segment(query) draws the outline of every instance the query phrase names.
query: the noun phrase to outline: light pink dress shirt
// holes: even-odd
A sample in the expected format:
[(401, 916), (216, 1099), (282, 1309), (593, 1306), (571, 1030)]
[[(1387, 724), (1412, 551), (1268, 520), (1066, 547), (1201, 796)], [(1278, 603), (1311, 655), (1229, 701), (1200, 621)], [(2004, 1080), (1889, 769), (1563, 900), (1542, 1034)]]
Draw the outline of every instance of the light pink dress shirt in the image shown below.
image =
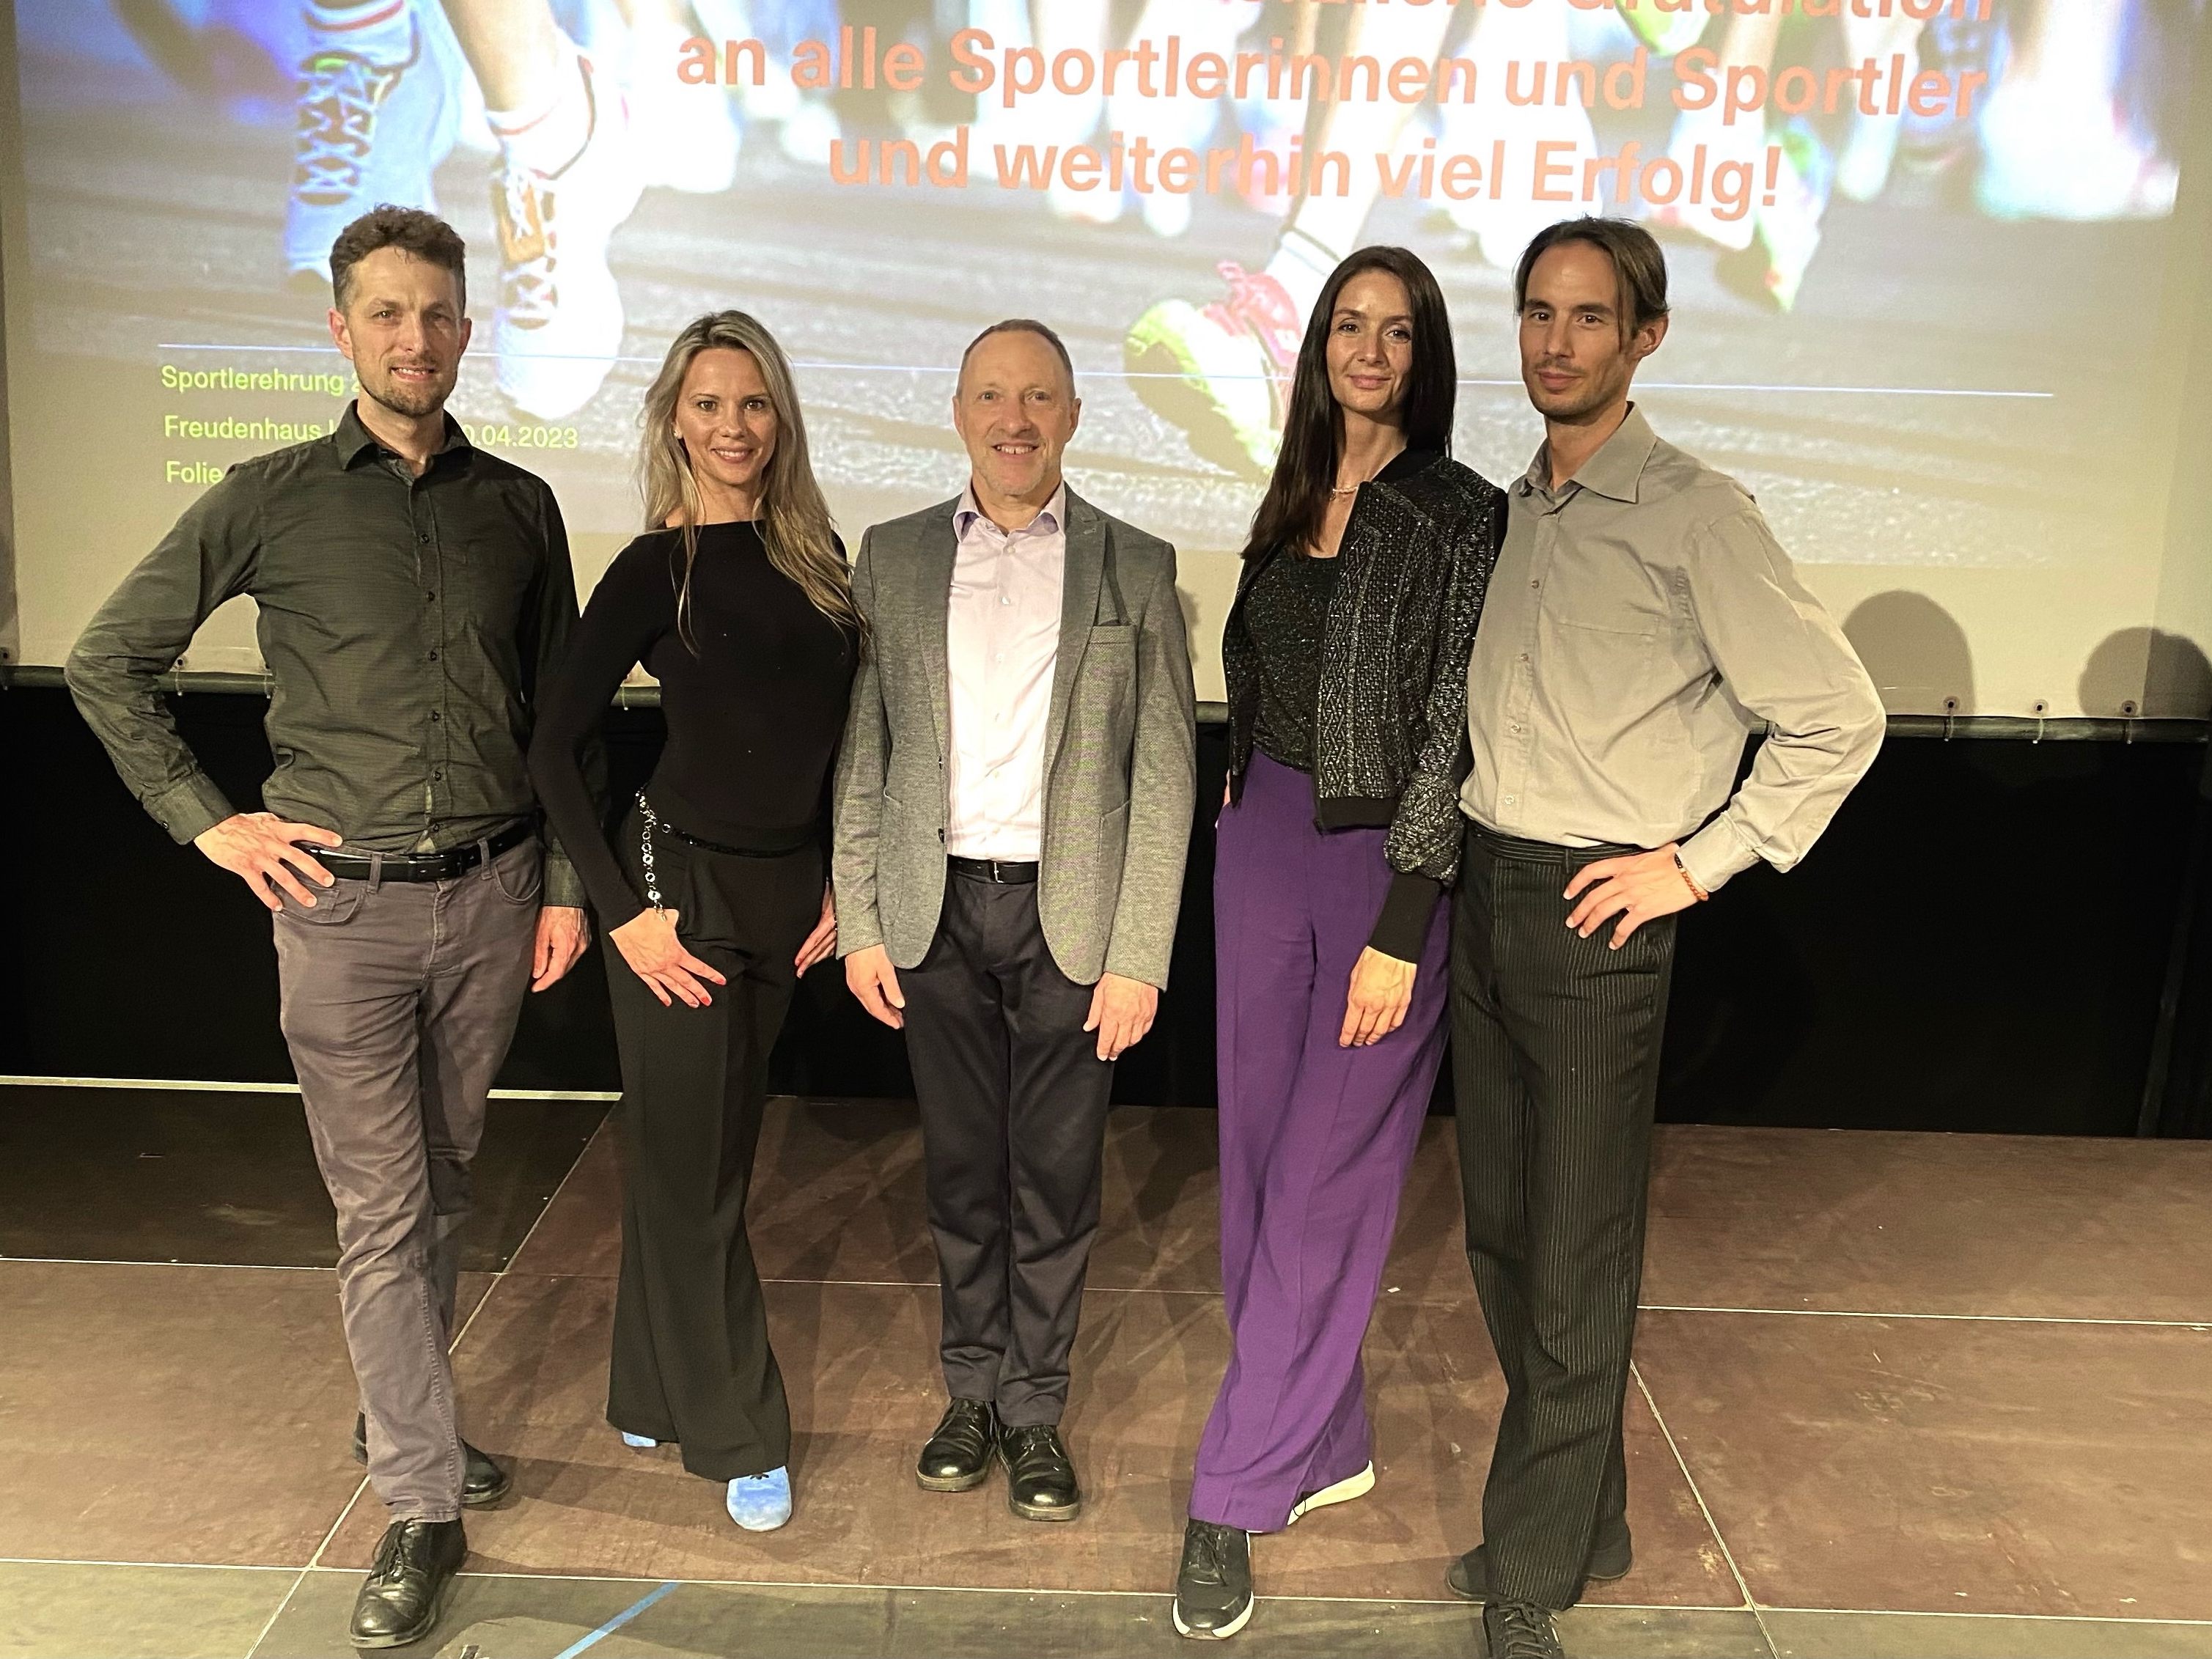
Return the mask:
[(968, 489), (953, 516), (957, 546), (950, 599), (947, 638), (951, 732), (946, 849), (954, 857), (1027, 862), (1041, 858), (1046, 736), (1061, 619), (1066, 545), (1066, 490), (1063, 485), (1030, 525), (1010, 533), (982, 514)]

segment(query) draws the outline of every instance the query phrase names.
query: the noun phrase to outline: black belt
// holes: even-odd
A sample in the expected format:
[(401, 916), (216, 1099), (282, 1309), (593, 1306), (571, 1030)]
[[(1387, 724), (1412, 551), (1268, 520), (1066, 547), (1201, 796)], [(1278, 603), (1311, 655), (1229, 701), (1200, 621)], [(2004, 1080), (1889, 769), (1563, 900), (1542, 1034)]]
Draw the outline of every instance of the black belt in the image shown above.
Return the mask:
[(1467, 821), (1474, 836), (1497, 855), (1522, 861), (1573, 865), (1637, 854), (1645, 849), (1623, 844), (1603, 843), (1589, 846), (1571, 846), (1509, 836), (1470, 817)]
[(1034, 861), (1024, 862), (969, 859), (956, 856), (948, 858), (948, 865), (953, 872), (969, 878), (1001, 884), (1035, 884), (1038, 879), (1039, 864)]
[(536, 836), (536, 824), (526, 819), (486, 840), (429, 854), (384, 854), (377, 855), (301, 845), (334, 876), (344, 878), (418, 883), (454, 878), (478, 866), (488, 855), (495, 858)]

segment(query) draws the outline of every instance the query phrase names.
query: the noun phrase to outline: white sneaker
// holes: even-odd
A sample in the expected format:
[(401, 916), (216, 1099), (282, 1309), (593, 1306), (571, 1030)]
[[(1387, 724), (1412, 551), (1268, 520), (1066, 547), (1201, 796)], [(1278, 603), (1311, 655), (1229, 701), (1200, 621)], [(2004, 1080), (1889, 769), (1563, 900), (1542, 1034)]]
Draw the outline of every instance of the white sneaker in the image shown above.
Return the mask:
[(429, 27), (410, 13), (407, 52), (392, 62), (343, 49), (335, 39), (313, 46), (300, 67), (295, 149), (283, 237), (283, 254), (289, 273), (329, 279), (329, 250), (341, 229), (373, 206), (386, 203), (435, 210), (433, 172), (454, 144), (459, 125), (462, 62), (447, 29)]
[(1685, 112), (1676, 118), (1668, 148), (1668, 155), (1680, 167), (1686, 187), (1674, 202), (1653, 208), (1648, 216), (1652, 222), (1692, 233), (1725, 251), (1741, 252), (1751, 247), (1756, 230), (1755, 216), (1747, 210), (1733, 218), (1721, 217), (1720, 205), (1708, 191), (1702, 202), (1689, 203), (1686, 182), (1693, 176), (1698, 147), (1705, 150), (1705, 177), (1710, 181), (1722, 165), (1731, 161), (1743, 163), (1753, 181), (1764, 180), (1765, 155), (1770, 141), (1765, 117), (1758, 112), (1740, 115), (1734, 124), (1726, 123), (1717, 103), (1711, 108)]
[(2130, 130), (2114, 103), (2089, 87), (2037, 86), (2010, 76), (1990, 95), (1979, 122), (1984, 158), (1975, 191), (1979, 208), (1994, 217), (2091, 222), (2166, 216), (2172, 211), (2178, 191), (2178, 169)]
[(546, 175), (504, 158), (492, 185), (502, 255), (494, 337), (499, 390), (524, 412), (546, 421), (571, 416), (598, 392), (623, 343), (624, 325), (619, 290), (606, 258), (612, 233), (635, 209), (641, 189), (630, 152), (627, 113), (620, 94), (586, 58), (581, 58), (583, 95), (591, 101), (589, 136), (577, 155), (555, 173)]
[(1596, 141), (1589, 112), (1577, 101), (1560, 106), (1510, 105), (1504, 100), (1502, 75), (1486, 84), (1476, 105), (1453, 102), (1443, 110), (1439, 151), (1474, 155), (1486, 170), (1492, 165), (1496, 142), (1504, 141), (1508, 183), (1501, 199), (1491, 200), (1486, 177), (1480, 191), (1469, 200), (1447, 202), (1446, 212), (1453, 226), (1473, 238), (1484, 260), (1495, 268), (1511, 271), (1534, 236), (1563, 218), (1600, 210), (1595, 205), (1553, 204), (1533, 199), (1527, 184), (1539, 142), (1566, 143), (1573, 146), (1571, 177), (1580, 177), (1582, 161), (1596, 153)]
[(833, 106), (821, 95), (803, 94), (789, 114), (782, 119), (778, 133), (780, 148), (788, 159), (806, 165), (827, 167), (833, 148), (842, 136), (842, 124)]
[(637, 29), (631, 38), (628, 56), (628, 102), (632, 146), (642, 169), (642, 183), (692, 194), (717, 194), (734, 183), (742, 140), (727, 91), (717, 83), (685, 84), (676, 73), (685, 33), (671, 26)]

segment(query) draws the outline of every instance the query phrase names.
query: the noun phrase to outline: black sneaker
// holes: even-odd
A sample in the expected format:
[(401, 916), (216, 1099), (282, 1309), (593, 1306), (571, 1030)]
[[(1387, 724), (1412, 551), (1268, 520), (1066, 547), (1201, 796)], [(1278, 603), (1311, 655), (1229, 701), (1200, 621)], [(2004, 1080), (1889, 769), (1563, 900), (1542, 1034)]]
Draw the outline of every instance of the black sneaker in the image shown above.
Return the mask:
[(918, 1483), (924, 1490), (942, 1492), (965, 1492), (981, 1485), (988, 1476), (995, 1455), (998, 1425), (995, 1411), (989, 1402), (953, 1398), (918, 1457), (915, 1472)]
[(1482, 1627), (1487, 1659), (1565, 1659), (1549, 1609), (1525, 1602), (1488, 1601), (1482, 1607)]
[[(464, 1481), (460, 1501), (465, 1508), (483, 1508), (496, 1504), (511, 1489), (512, 1479), (508, 1472), (486, 1454), (465, 1441), (461, 1443), (465, 1459)], [(357, 1414), (351, 1446), (355, 1462), (366, 1467), (368, 1460), (365, 1418)]]
[(356, 1648), (378, 1649), (410, 1645), (428, 1635), (435, 1623), (441, 1601), (466, 1556), (467, 1547), (462, 1522), (399, 1521), (392, 1524), (380, 1542), (371, 1569), (356, 1597), (350, 1622), (350, 1641)]
[[(1589, 1583), (1611, 1583), (1628, 1575), (1633, 1562), (1631, 1534), (1624, 1519), (1601, 1529), (1584, 1568), (1584, 1578)], [(1490, 1583), (1486, 1546), (1479, 1545), (1454, 1562), (1447, 1572), (1447, 1585), (1453, 1594), (1465, 1600), (1480, 1601), (1490, 1600)]]
[(1224, 1639), (1237, 1633), (1249, 1620), (1254, 1609), (1250, 1561), (1250, 1539), (1248, 1531), (1194, 1519), (1188, 1521), (1172, 1611), (1174, 1626), (1182, 1636), (1206, 1639)]

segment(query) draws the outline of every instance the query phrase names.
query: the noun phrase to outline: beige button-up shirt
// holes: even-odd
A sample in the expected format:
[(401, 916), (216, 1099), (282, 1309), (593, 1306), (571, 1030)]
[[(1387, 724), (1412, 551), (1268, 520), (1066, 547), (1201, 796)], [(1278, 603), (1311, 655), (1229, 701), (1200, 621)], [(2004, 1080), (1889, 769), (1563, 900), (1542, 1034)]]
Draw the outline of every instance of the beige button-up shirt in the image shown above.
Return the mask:
[[(1509, 526), (1470, 658), (1468, 713), (1473, 767), (1461, 794), (1463, 812), (1503, 834), (1561, 844), (1618, 843), (1650, 848), (1677, 842), (1691, 878), (1710, 892), (1760, 859), (1784, 871), (1802, 859), (1872, 762), (1885, 731), (1885, 712), (1870, 679), (1838, 626), (1800, 582), (1749, 495), (1732, 479), (1661, 440), (1633, 405), (1621, 428), (1556, 492), (1545, 449), (1509, 490)], [(1747, 780), (1734, 787), (1746, 740), (1762, 721), (1771, 726)]]
[(1029, 526), (1008, 532), (983, 514), (969, 489), (953, 517), (957, 545), (949, 604), (947, 639), (951, 733), (946, 850), (955, 857), (1036, 862), (1041, 856), (1045, 745), (1060, 629), (1066, 561), (1066, 493), (1064, 484)]

